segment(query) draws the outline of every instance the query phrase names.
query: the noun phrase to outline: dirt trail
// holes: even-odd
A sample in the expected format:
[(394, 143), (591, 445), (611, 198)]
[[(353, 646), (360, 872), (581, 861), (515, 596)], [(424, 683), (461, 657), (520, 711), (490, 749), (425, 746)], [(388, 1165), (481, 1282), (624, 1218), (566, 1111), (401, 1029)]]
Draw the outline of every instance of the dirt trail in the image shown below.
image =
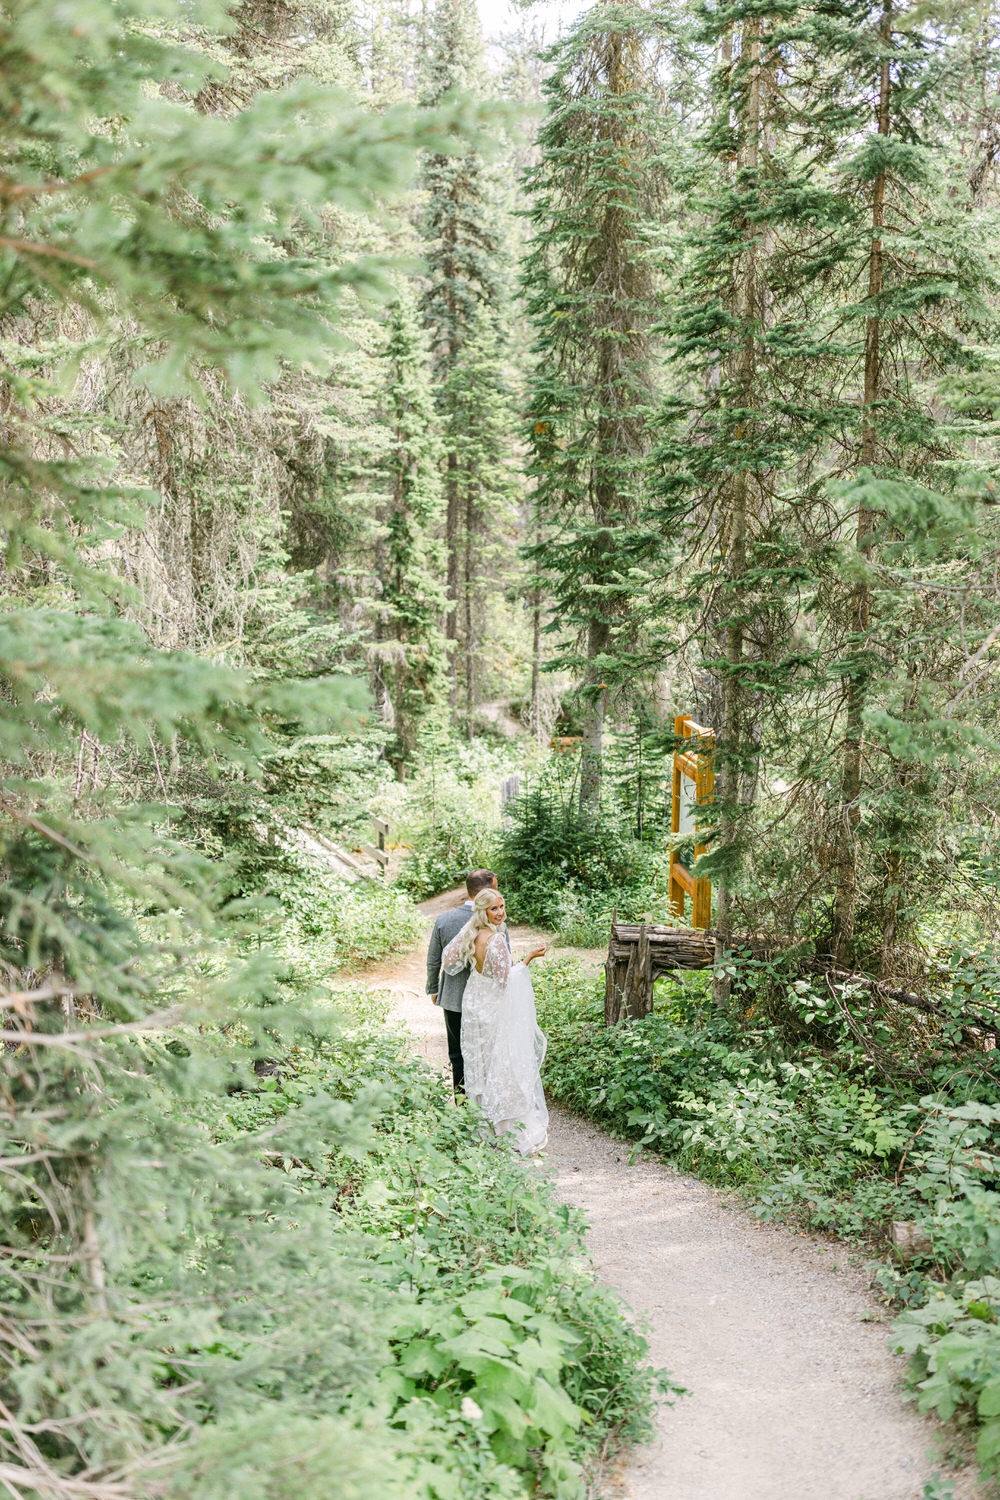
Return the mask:
[[(562, 1198), (583, 1210), (589, 1223), (588, 1246), (598, 1276), (619, 1291), (647, 1326), (652, 1358), (691, 1393), (660, 1415), (658, 1439), (631, 1454), (607, 1490), (619, 1500), (920, 1500), (925, 1481), (941, 1466), (942, 1440), (936, 1428), (919, 1417), (900, 1395), (901, 1363), (888, 1353), (886, 1321), (869, 1294), (864, 1268), (852, 1262), (846, 1247), (760, 1223), (734, 1199), (647, 1156), (630, 1166), (627, 1145), (563, 1111), (553, 1110), (547, 1159)], [(425, 996), (422, 946), (364, 975), (366, 983), (393, 990), (395, 1015), (411, 1030), (422, 1056), (446, 1068), (443, 1017)], [(986, 1500), (970, 1471), (955, 1477), (955, 1500)], [(421, 905), (428, 919), (458, 902), (455, 892)], [(514, 950), (523, 952), (531, 933), (513, 928)]]

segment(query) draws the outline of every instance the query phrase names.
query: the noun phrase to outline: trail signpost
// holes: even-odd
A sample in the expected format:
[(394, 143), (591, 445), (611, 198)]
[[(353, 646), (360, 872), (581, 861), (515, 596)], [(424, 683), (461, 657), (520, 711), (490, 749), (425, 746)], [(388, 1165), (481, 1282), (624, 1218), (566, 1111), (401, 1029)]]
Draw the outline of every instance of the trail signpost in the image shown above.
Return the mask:
[(704, 851), (707, 845), (698, 842), (698, 831), (704, 808), (713, 801), (714, 782), (713, 759), (715, 744), (715, 730), (697, 724), (688, 714), (675, 717), (675, 737), (687, 743), (685, 748), (677, 747), (674, 754), (671, 823), (671, 851), (669, 873), (669, 902), (680, 921), (684, 920), (686, 893), (692, 898), (692, 927), (707, 929), (711, 921), (711, 883), (706, 879), (696, 879), (679, 855), (678, 842), (693, 835), (694, 841), (692, 865)]

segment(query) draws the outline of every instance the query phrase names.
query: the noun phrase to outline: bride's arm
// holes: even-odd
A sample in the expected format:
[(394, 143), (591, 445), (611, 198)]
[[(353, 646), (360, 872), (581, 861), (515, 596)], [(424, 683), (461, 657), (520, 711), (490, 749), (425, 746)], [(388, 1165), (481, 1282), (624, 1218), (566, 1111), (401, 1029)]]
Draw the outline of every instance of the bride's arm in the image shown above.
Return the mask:
[(446, 973), (455, 974), (461, 971), (466, 965), (466, 961), (461, 956), (461, 947), (469, 926), (468, 922), (446, 946), (441, 956), (441, 969)]

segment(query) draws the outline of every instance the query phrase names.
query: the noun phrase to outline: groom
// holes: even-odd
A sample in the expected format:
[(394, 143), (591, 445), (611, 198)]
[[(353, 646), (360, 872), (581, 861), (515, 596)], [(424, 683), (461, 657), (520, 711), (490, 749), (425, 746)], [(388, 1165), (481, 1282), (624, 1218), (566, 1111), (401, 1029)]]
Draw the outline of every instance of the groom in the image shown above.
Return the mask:
[(467, 968), (457, 974), (440, 974), (442, 952), (447, 945), (469, 921), (475, 896), (482, 890), (488, 888), (497, 889), (497, 877), (490, 870), (479, 869), (466, 876), (467, 900), (453, 910), (444, 913), (437, 918), (432, 929), (427, 957), (427, 992), (434, 1003), (440, 1005), (445, 1017), (449, 1058), (456, 1095), (464, 1092), (464, 1062), (461, 1047), (461, 1016), (463, 995), (470, 972)]

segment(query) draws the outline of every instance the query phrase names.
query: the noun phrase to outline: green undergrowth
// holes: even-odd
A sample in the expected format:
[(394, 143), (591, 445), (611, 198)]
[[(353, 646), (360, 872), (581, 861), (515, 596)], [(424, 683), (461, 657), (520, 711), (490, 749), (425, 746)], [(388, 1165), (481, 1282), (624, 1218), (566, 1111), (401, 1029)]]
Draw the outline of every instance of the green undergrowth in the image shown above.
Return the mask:
[(571, 784), (563, 785), (556, 765), (506, 810), (504, 822), (495, 839), (490, 860), (502, 888), (512, 896), (519, 920), (556, 931), (563, 941), (578, 946), (603, 945), (613, 909), (624, 919), (669, 920), (667, 862), (658, 844), (646, 843), (634, 838), (629, 821), (620, 808), (606, 807), (597, 821), (581, 813)]
[(423, 922), (406, 892), (378, 878), (348, 882), (323, 867), (287, 860), (268, 874), (267, 882), (252, 895), (262, 904), (265, 934), (285, 970), (291, 988), (296, 994), (322, 991), (334, 977), (411, 948), (423, 933)]
[[(979, 1461), (993, 1478), (1000, 1476), (1000, 1071), (995, 1053), (929, 1057), (924, 1068), (895, 1074), (871, 1058), (879, 1037), (866, 1050), (854, 1039), (841, 1006), (800, 979), (789, 984), (781, 1002), (800, 1025), (796, 1044), (763, 1018), (756, 1025), (752, 977), (740, 1026), (717, 1015), (709, 1002), (707, 973), (659, 983), (652, 1015), (610, 1030), (603, 1022), (603, 977), (595, 979), (569, 960), (540, 966), (536, 972), (539, 1021), (549, 1040), (544, 1082), (549, 1096), (631, 1140), (718, 1184), (744, 1191), (762, 1218), (788, 1221), (874, 1247), (885, 1261), (878, 1279), (901, 1311), (894, 1327), (899, 1349), (909, 1355), (911, 1379), (920, 1408), (977, 1425)], [(909, 1223), (923, 1250), (904, 1267), (891, 1249), (888, 1230), (893, 1220)], [(759, 1012), (769, 1011), (761, 985)]]
[(526, 747), (490, 746), (479, 739), (471, 744), (436, 733), (428, 735), (419, 762), (406, 782), (384, 786), (371, 801), (372, 810), (389, 821), (392, 841), (409, 851), (398, 874), (398, 884), (417, 900), (457, 886), (469, 869), (491, 866), (499, 818), (501, 781), (525, 759)]
[(379, 877), (351, 880), (313, 844), (310, 848), (288, 821), (266, 817), (254, 806), (195, 813), (189, 808), (185, 828), (190, 844), (216, 863), (221, 890), (253, 909), (257, 928), (255, 942), (266, 943), (283, 959), (296, 992), (322, 985), (345, 968), (374, 961), (412, 945), (423, 932), (423, 924), (406, 890)]
[(317, 869), (303, 874), (297, 871), (288, 880), (276, 879), (270, 887), (282, 925), (275, 944), (292, 965), (299, 982), (322, 982), (330, 974), (348, 967), (373, 962), (394, 952), (407, 950), (423, 933), (423, 923), (408, 896), (398, 888), (377, 879), (348, 883)]
[[(385, 1493), (430, 1500), (519, 1500), (527, 1496), (582, 1497), (599, 1462), (618, 1446), (647, 1437), (658, 1392), (670, 1386), (648, 1366), (646, 1344), (612, 1293), (596, 1282), (583, 1255), (581, 1222), (574, 1212), (556, 1201), (545, 1174), (480, 1135), (471, 1109), (455, 1107), (438, 1076), (408, 1054), (402, 1036), (386, 1025), (374, 997), (361, 991), (345, 995), (351, 1021), (335, 1041), (315, 1039), (292, 1052), (276, 1075), (233, 1097), (212, 1127), (219, 1142), (255, 1140), (305, 1205), (324, 1204), (330, 1215), (329, 1254), (352, 1266), (368, 1338), (375, 1343), (341, 1410), (346, 1442), (363, 1447), (372, 1432), (389, 1459)], [(320, 1098), (369, 1120), (364, 1147), (330, 1148), (329, 1132), (302, 1130)]]

